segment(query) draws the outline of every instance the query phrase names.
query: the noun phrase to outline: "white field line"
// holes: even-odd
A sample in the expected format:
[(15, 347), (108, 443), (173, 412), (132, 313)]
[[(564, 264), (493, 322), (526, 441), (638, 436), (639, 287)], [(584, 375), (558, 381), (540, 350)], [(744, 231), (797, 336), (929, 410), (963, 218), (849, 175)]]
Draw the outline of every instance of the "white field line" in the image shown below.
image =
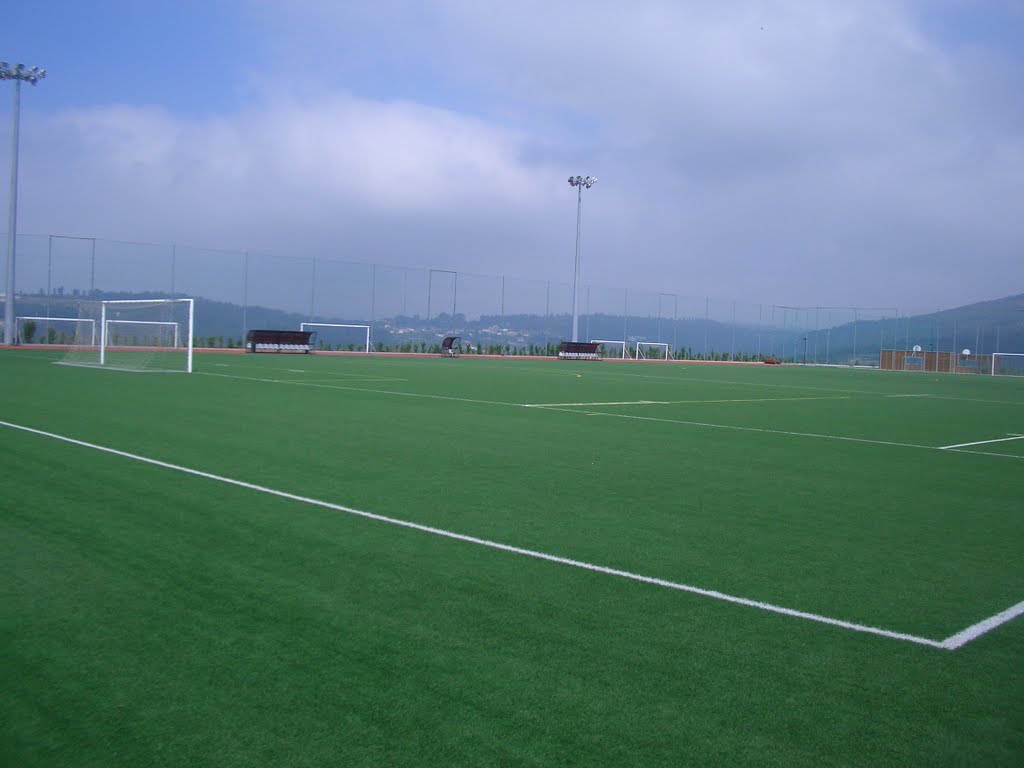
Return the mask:
[(942, 647), (948, 650), (956, 650), (967, 643), (1023, 614), (1024, 614), (1024, 600), (1000, 613), (985, 619), (947, 638), (941, 643)]
[[(734, 425), (729, 425), (627, 414), (582, 410), (576, 408), (545, 405), (539, 408), (534, 404), (533, 409), (574, 413), (591, 416), (630, 419), (708, 428), (838, 441), (874, 445), (881, 445), (931, 451), (939, 450), (1020, 460), (1024, 460), (1024, 456), (1010, 454), (951, 448), (941, 449), (937, 446), (815, 433), (809, 433)], [(528, 404), (515, 403), (430, 394), (376, 389), (335, 384), (325, 384), (295, 380), (277, 379), (243, 376), (203, 371), (201, 375), (268, 383), (302, 386), (396, 396), (519, 408), (532, 407)]]
[(909, 634), (837, 619), (699, 587), (585, 562), (480, 538), (360, 510), (186, 467), (45, 431), (0, 420), (1, 426), (154, 466), (301, 503), (319, 507), (417, 531), (526, 557), (697, 595), (782, 615), (806, 620), (848, 630), (941, 649), (952, 650), (989, 630), (978, 625), (964, 632), (977, 632), (964, 640), (961, 633), (952, 637), (958, 638), (959, 646), (946, 645), (952, 641), (938, 641)]
[[(342, 381), (348, 383), (382, 383), (407, 381), (406, 379), (402, 379), (372, 376), (367, 376), (363, 377), (357, 377), (347, 378)], [(329, 385), (338, 383), (338, 379), (331, 377), (327, 377), (321, 378), (319, 376), (311, 378), (304, 378), (300, 380), (296, 380), (291, 383), (318, 384)]]
[(1012, 441), (1024, 439), (1024, 435), (1013, 434), (1008, 437), (963, 443), (944, 446), (940, 446), (939, 450), (950, 450), (958, 448), (1002, 442)]
[(534, 408), (560, 408), (598, 406), (660, 405), (679, 404), (732, 403), (774, 402), (852, 399), (845, 395), (843, 396), (827, 396), (764, 398), (698, 399), (672, 400), (647, 400), (612, 402), (545, 403), (534, 403), (524, 404), (523, 407)]
[(639, 400), (635, 401), (588, 402), (568, 403), (531, 403), (523, 404), (523, 407), (530, 408), (573, 407), (594, 406), (618, 406), (641, 405), (661, 405), (668, 404), (673, 401)]

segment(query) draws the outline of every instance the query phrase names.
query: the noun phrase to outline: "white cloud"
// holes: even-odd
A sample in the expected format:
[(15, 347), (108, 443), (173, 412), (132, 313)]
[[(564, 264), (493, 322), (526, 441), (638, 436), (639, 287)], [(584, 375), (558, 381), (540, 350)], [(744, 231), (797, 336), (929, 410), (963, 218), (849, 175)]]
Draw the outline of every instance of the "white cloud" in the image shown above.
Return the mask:
[(925, 308), (1024, 290), (1024, 232), (1014, 208), (1024, 192), (1024, 140), (1020, 133), (1024, 73), (1004, 50), (943, 40), (920, 22), (929, 5), (906, 2), (617, 3), (332, 3), (256, 5), (267, 48), (254, 58), (284, 61), (304, 76), (293, 81), (249, 63), (252, 101), (242, 110), (197, 120), (155, 107), (105, 106), (62, 112), (24, 142), (23, 229), (316, 255), (335, 254), (384, 262), (568, 280), (575, 230), (575, 195), (564, 182), (570, 173), (593, 173), (602, 179), (585, 201), (585, 275), (594, 282), (767, 302), (901, 305), (912, 295)]

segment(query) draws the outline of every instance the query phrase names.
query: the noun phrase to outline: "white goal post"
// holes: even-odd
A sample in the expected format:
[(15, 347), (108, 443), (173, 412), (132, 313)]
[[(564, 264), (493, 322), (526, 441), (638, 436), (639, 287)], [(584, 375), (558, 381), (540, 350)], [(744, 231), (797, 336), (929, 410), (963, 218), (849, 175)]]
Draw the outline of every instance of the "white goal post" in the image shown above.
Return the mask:
[(627, 359), (627, 342), (624, 340), (613, 340), (591, 339), (589, 343), (595, 343), (601, 345), (616, 345), (621, 347), (621, 359)]
[(636, 344), (636, 360), (648, 359), (646, 354), (643, 351), (644, 346), (648, 348), (653, 347), (661, 349), (664, 348), (664, 359), (667, 360), (671, 359), (671, 352), (669, 343), (658, 342), (638, 341)]
[(79, 324), (94, 324), (98, 329), (98, 338), (93, 345), (70, 346), (61, 364), (139, 372), (193, 372), (194, 300), (190, 298), (154, 298), (81, 301), (78, 305)]
[[(55, 323), (72, 324), (71, 336), (66, 342), (73, 345), (79, 345), (96, 346), (96, 320), (88, 319), (63, 317), (19, 316), (15, 319), (15, 337), (25, 344), (23, 337), (24, 325), (29, 322), (52, 329)], [(77, 338), (82, 330), (86, 331), (82, 334), (82, 338)]]
[(1003, 375), (1024, 376), (1024, 353), (1016, 353), (994, 352), (992, 355), (992, 362), (991, 371), (992, 375)]
[(314, 330), (322, 328), (325, 329), (360, 329), (364, 332), (358, 335), (363, 337), (362, 341), (363, 349), (361, 351), (368, 354), (371, 350), (370, 346), (371, 342), (370, 329), (370, 325), (354, 324), (324, 323), (310, 322), (302, 322), (300, 325), (300, 331)]
[[(139, 321), (123, 320), (119, 318), (108, 318), (109, 313), (123, 307), (130, 309), (134, 306), (139, 308), (157, 306), (161, 304), (183, 304), (187, 310), (186, 358), (185, 372), (192, 373), (193, 367), (194, 299), (143, 300), (109, 300), (101, 302), (101, 315), (100, 319), (101, 337), (99, 363), (102, 367), (106, 363), (107, 351), (110, 344), (108, 330), (109, 321), (115, 319), (119, 322), (130, 322), (153, 323), (153, 321)], [(180, 339), (177, 329), (177, 323), (172, 323), (176, 326), (174, 348), (180, 347)], [(161, 324), (171, 324), (171, 321), (155, 321)]]

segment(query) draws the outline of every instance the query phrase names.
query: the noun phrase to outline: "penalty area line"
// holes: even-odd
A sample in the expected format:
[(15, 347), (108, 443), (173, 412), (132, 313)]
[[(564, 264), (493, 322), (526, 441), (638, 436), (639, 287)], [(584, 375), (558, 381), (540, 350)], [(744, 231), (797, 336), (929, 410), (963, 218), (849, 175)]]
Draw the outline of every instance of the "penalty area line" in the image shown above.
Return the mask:
[(843, 629), (945, 650), (954, 650), (992, 627), (988, 627), (975, 632), (973, 627), (942, 642), (932, 639), (833, 618), (686, 584), (568, 558), (390, 517), (211, 473), (5, 421), (0, 421), (0, 426), (165, 469), (305, 504), (348, 514), (379, 522), (538, 560), (696, 595), (789, 617), (802, 619)]

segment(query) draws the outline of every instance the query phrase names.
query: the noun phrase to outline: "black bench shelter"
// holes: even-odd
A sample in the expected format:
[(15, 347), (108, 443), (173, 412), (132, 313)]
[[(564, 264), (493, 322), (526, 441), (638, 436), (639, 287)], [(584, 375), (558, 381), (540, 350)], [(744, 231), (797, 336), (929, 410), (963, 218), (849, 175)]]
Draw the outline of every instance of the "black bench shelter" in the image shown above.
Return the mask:
[(443, 357), (456, 357), (460, 355), (460, 346), (461, 342), (459, 336), (448, 336), (443, 339), (441, 347), (441, 353)]
[(597, 360), (601, 358), (598, 352), (599, 342), (580, 342), (564, 341), (558, 345), (557, 352), (559, 359)]
[(246, 340), (246, 346), (250, 352), (270, 352), (309, 353), (311, 349), (311, 340), (316, 331), (275, 330), (255, 329), (247, 331)]

